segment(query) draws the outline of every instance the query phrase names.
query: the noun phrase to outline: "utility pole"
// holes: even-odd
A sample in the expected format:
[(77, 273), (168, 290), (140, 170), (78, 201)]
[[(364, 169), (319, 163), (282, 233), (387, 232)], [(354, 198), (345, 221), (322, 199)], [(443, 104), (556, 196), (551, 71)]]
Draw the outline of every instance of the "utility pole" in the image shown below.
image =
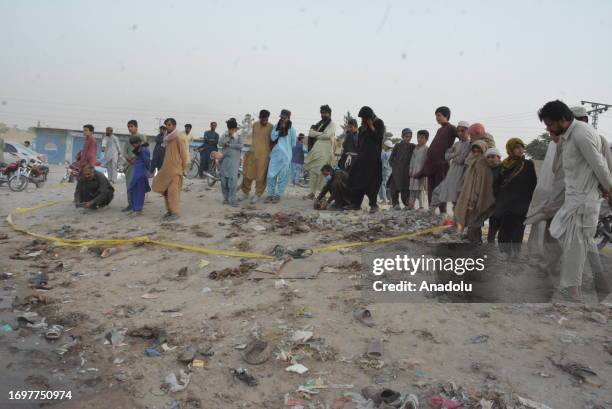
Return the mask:
[(610, 104), (601, 103), (589, 101), (581, 101), (581, 105), (590, 104), (593, 109), (587, 112), (587, 114), (591, 115), (592, 119), (592, 126), (597, 130), (598, 115), (608, 110), (612, 105)]

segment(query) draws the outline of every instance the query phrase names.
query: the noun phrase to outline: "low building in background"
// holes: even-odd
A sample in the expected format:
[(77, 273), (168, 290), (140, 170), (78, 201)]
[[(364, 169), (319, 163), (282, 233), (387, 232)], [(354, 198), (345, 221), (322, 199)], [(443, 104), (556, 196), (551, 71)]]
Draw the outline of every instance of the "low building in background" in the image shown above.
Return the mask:
[[(74, 161), (77, 153), (82, 149), (84, 142), (84, 138), (82, 130), (76, 130), (56, 128), (38, 127), (32, 128), (34, 135), (32, 143), (32, 148), (39, 153), (46, 155), (49, 163), (54, 164), (62, 164), (66, 161), (70, 162)], [(101, 131), (94, 133), (97, 144), (97, 157), (101, 157), (101, 144), (104, 133), (104, 129), (102, 126)], [(129, 134), (115, 133), (121, 145), (128, 142), (129, 138)], [(155, 136), (144, 135), (146, 139), (153, 149), (155, 143)]]

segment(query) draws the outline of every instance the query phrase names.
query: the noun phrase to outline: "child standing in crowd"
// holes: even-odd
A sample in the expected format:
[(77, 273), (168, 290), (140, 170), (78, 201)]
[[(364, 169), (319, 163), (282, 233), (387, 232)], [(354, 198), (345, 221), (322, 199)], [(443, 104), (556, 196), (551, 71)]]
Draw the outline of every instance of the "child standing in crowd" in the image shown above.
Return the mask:
[(293, 185), (299, 185), (302, 175), (304, 163), (304, 152), (305, 150), (303, 142), (305, 134), (301, 133), (298, 136), (296, 145), (292, 148), (292, 164), (291, 162), (292, 170), (292, 181)]
[(463, 232), (464, 227), (467, 227), (467, 237), (470, 242), (475, 243), (482, 243), (482, 232), (481, 230), (485, 220), (490, 216), (495, 204), (495, 198), (493, 192), (493, 173), (484, 154), (487, 150), (487, 145), (485, 141), (478, 140), (472, 143), (470, 158), (464, 180), (463, 186), (455, 208), (455, 218), (459, 233)]
[(130, 198), (129, 202), (131, 207), (131, 211), (137, 215), (141, 215), (144, 204), (145, 196), (147, 192), (151, 191), (148, 179), (151, 161), (150, 156), (150, 152), (148, 148), (148, 143), (143, 144), (139, 135), (130, 135), (129, 142), (132, 147), (132, 153), (136, 156), (133, 165), (133, 173), (132, 178), (128, 187), (128, 194)]
[(390, 195), (387, 188), (387, 183), (392, 171), (389, 161), (393, 144), (388, 138), (383, 145), (383, 149), (381, 153), (382, 167), (382, 181), (378, 196), (382, 203), (383, 204), (389, 204), (389, 199)]
[(219, 141), (219, 147), (221, 147), (220, 172), (222, 194), (224, 199), (222, 204), (228, 204), (235, 207), (237, 206), (236, 197), (237, 181), (240, 163), (242, 146), (243, 146), (241, 137), (238, 133), (238, 125), (235, 118), (231, 118), (226, 122), (228, 130)]
[(511, 138), (506, 145), (506, 149), (509, 156), (501, 162), (501, 174), (495, 209), (495, 216), (499, 221), (498, 241), (500, 245), (500, 251), (512, 255), (520, 252), (525, 228), (524, 222), (537, 181), (534, 165), (532, 161), (524, 158), (525, 144), (520, 138)]
[[(486, 160), (493, 174), (493, 193), (496, 198), (501, 176), (501, 154), (497, 148), (489, 148), (485, 153)], [(494, 245), (499, 228), (499, 221), (493, 213), (489, 219), (489, 226), (487, 236), (487, 242)]]
[(410, 164), (412, 155), (415, 148), (414, 144), (410, 142), (412, 138), (412, 132), (410, 128), (406, 128), (402, 130), (402, 141), (394, 146), (390, 157), (389, 162), (392, 168), (392, 173), (388, 183), (390, 190), (393, 209), (397, 211), (401, 209), (399, 202), (400, 198), (406, 208), (409, 202), (410, 178)]
[(427, 143), (429, 136), (428, 130), (419, 130), (417, 133), (417, 144), (412, 155), (410, 166), (410, 190), (408, 204), (408, 209), (415, 209), (415, 201), (419, 200), (419, 209), (424, 209), (427, 195), (427, 178), (421, 178), (419, 179), (412, 177), (422, 171), (426, 159), (428, 150)]

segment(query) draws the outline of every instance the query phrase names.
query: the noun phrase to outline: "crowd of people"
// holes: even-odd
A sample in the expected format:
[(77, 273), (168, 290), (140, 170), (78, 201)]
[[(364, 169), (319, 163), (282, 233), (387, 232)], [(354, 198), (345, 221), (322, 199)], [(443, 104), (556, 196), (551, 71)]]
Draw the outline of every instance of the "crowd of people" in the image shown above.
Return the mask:
[[(471, 242), (482, 243), (482, 227), (488, 222), (487, 243), (498, 243), (501, 251), (511, 256), (520, 253), (526, 225), (545, 222), (547, 243), (556, 243), (562, 261), (561, 281), (567, 298), (579, 299), (581, 275), (585, 262), (594, 251), (593, 236), (602, 199), (612, 200), (612, 157), (607, 141), (588, 124), (588, 117), (583, 107), (571, 108), (559, 100), (546, 103), (538, 113), (552, 139), (544, 165), (551, 176), (538, 181), (533, 161), (525, 157), (525, 143), (519, 138), (508, 139), (503, 156), (483, 124), (459, 121), (456, 126), (450, 123), (451, 113), (449, 107), (439, 107), (434, 114), (439, 127), (429, 145), (429, 131), (417, 130), (415, 145), (411, 128), (403, 128), (400, 142), (395, 145), (385, 137), (385, 124), (368, 105), (359, 110), (360, 126), (355, 119), (349, 120), (343, 138), (342, 151), (336, 164), (334, 152), (337, 128), (328, 105), (320, 106), (321, 120), (310, 128), (307, 135), (298, 134), (291, 121), (291, 112), (283, 108), (275, 125), (269, 122), (270, 112), (263, 109), (249, 133), (241, 133), (237, 122), (233, 117), (226, 121), (226, 130), (221, 137), (216, 131), (217, 124), (212, 122), (200, 147), (200, 173), (214, 160), (219, 164), (223, 204), (238, 207), (240, 200), (256, 204), (265, 193), (264, 203), (278, 203), (284, 195), (290, 178), (293, 184), (301, 185), (304, 172), (308, 174), (308, 193), (304, 198), (314, 201), (314, 208), (321, 210), (359, 210), (367, 196), (370, 213), (379, 211), (379, 203), (390, 204), (393, 210), (431, 210), (446, 215), (449, 202), (453, 207), (453, 219), (446, 218), (447, 224), (456, 224), (458, 233)], [(128, 121), (129, 143), (121, 147), (111, 128), (107, 128), (103, 141), (103, 163), (108, 170), (108, 179), (94, 169), (96, 162), (96, 145), (91, 124), (84, 126), (85, 143), (75, 162), (75, 169), (81, 170), (74, 198), (78, 206), (93, 208), (108, 205), (112, 199), (118, 166), (122, 163), (126, 181), (127, 205), (123, 210), (141, 214), (146, 193), (152, 190), (164, 196), (166, 211), (163, 220), (173, 220), (179, 217), (183, 179), (189, 164), (189, 146), (192, 140), (190, 124), (179, 135), (174, 118), (167, 118), (157, 137), (152, 157), (135, 120)], [(241, 160), (243, 164), (243, 182), (237, 186)]]

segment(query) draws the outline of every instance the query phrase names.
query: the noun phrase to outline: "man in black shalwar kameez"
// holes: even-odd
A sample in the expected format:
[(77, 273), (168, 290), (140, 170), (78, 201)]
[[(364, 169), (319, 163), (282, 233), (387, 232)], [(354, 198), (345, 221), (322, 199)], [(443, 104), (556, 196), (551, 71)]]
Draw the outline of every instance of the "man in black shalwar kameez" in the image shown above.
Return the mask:
[(352, 197), (352, 204), (349, 208), (354, 210), (360, 209), (364, 196), (368, 196), (370, 212), (378, 211), (377, 196), (382, 180), (382, 166), (381, 153), (385, 130), (384, 122), (376, 116), (370, 107), (365, 106), (360, 109), (358, 116), (362, 119), (362, 124), (359, 130), (358, 147), (358, 155), (354, 163), (352, 163), (349, 172), (349, 187)]

